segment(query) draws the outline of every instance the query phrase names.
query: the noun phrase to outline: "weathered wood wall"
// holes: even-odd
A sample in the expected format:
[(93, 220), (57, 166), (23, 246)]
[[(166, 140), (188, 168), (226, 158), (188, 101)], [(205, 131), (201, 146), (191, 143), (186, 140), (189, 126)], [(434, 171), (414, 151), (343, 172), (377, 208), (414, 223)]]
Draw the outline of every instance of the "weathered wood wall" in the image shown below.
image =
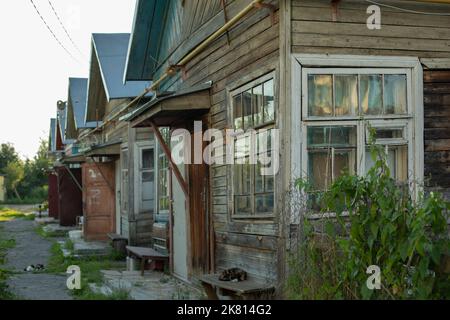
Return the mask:
[[(196, 57), (186, 66), (183, 77), (179, 75), (166, 82), (162, 89), (175, 90), (201, 84), (212, 80), (211, 99), (212, 106), (209, 117), (210, 127), (223, 129), (232, 127), (232, 121), (227, 114), (230, 106), (227, 96), (230, 91), (273, 71), (277, 71), (279, 64), (279, 21), (278, 10), (276, 10), (273, 24), (268, 9), (256, 9), (228, 32), (228, 36), (222, 36)], [(210, 186), (211, 196), (210, 215), (213, 220), (215, 235), (215, 266), (216, 272), (231, 267), (241, 267), (256, 277), (274, 280), (277, 276), (277, 252), (278, 230), (277, 219), (240, 221), (232, 219), (231, 214), (232, 191), (231, 166), (213, 164), (210, 168)], [(211, 1), (209, 13), (217, 13), (210, 19), (200, 19), (200, 13), (195, 14), (195, 19), (187, 18), (189, 22), (191, 37), (180, 36), (178, 41), (173, 42), (172, 47), (182, 49), (172, 50), (165, 62), (156, 73), (160, 74), (166, 70), (169, 61), (173, 63), (185, 55), (192, 44), (204, 38), (206, 26), (210, 23), (218, 28), (224, 21), (223, 13), (215, 1)], [(232, 18), (248, 4), (250, 0), (232, 0), (226, 2), (227, 17)], [(185, 10), (192, 10), (190, 1), (185, 3)], [(272, 2), (277, 6), (277, 1)]]
[[(366, 23), (369, 16), (366, 11), (369, 4), (362, 0), (351, 0), (341, 1), (338, 5), (336, 22), (333, 23), (331, 1), (325, 0), (292, 0), (292, 52), (297, 53), (320, 53), (402, 55), (424, 57), (450, 57), (450, 20), (448, 16), (427, 15), (404, 12), (391, 8), (381, 7), (381, 30), (368, 30)], [(428, 12), (449, 12), (449, 6), (442, 4), (428, 4), (409, 1), (389, 1), (389, 4), (417, 11)]]
[(442, 71), (433, 71), (424, 71), (424, 114), (425, 130), (424, 134), (425, 142), (425, 176), (426, 186), (431, 190), (437, 190), (443, 192), (447, 199), (450, 199), (450, 70)]

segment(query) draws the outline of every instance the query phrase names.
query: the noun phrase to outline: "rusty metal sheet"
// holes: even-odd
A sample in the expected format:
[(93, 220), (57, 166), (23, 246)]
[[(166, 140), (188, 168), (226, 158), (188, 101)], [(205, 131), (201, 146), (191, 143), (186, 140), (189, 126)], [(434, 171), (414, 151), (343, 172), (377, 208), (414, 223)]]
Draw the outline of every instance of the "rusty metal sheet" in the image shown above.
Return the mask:
[(113, 161), (108, 163), (86, 163), (82, 165), (83, 175), (83, 204), (85, 220), (84, 225), (84, 235), (86, 240), (108, 240), (107, 234), (114, 232), (115, 228), (115, 166)]

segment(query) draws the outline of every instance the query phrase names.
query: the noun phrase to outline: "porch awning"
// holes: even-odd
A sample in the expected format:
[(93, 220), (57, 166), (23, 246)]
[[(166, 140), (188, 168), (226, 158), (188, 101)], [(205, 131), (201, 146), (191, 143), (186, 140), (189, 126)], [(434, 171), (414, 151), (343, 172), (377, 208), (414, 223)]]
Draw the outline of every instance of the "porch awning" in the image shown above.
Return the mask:
[(85, 151), (85, 155), (88, 157), (102, 157), (119, 156), (120, 154), (120, 149), (121, 141), (113, 141), (115, 142), (110, 142), (93, 146), (89, 149)]
[(61, 163), (66, 164), (76, 164), (83, 163), (87, 160), (86, 159), (84, 154), (77, 154), (75, 155), (65, 156), (61, 159)]
[(208, 112), (211, 106), (210, 95), (211, 81), (202, 85), (190, 88), (190, 89), (177, 92), (168, 93), (162, 96), (157, 97), (151, 101), (129, 114), (125, 116), (123, 120), (131, 121), (132, 128), (139, 127), (150, 127), (149, 120), (153, 121), (158, 126), (170, 126), (181, 119), (184, 120), (200, 116)]

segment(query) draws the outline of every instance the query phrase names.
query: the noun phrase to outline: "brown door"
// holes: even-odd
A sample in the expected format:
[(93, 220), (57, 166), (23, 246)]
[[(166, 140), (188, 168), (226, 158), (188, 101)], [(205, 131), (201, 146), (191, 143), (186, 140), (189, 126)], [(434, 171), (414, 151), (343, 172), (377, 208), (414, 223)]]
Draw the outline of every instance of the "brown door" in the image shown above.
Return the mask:
[(83, 178), (84, 184), (83, 188), (84, 226), (84, 235), (86, 240), (107, 240), (107, 234), (115, 232), (115, 169), (114, 162), (108, 163), (89, 163), (83, 164)]
[[(210, 228), (211, 228), (208, 217), (208, 198), (209, 200), (208, 185), (209, 177), (208, 172), (209, 166), (203, 162), (202, 164), (193, 164), (189, 165), (188, 175), (189, 193), (189, 202), (190, 234), (191, 242), (190, 251), (192, 259), (192, 275), (199, 275), (209, 272), (209, 251), (210, 247), (209, 243), (210, 235)], [(192, 141), (194, 141), (195, 135), (191, 133)], [(202, 152), (206, 146), (207, 145), (203, 145)], [(192, 149), (192, 156), (195, 151)], [(193, 148), (194, 143), (192, 143), (192, 148)]]

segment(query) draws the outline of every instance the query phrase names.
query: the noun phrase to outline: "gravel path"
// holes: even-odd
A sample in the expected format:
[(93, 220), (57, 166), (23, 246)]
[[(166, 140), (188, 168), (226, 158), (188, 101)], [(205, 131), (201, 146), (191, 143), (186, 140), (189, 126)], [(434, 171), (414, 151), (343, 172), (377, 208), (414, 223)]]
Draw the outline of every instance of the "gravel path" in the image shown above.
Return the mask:
[(20, 219), (17, 219), (3, 223), (4, 229), (1, 231), (5, 233), (5, 238), (14, 238), (16, 242), (16, 246), (7, 252), (6, 263), (3, 267), (18, 274), (11, 275), (7, 282), (10, 291), (20, 299), (33, 300), (70, 300), (72, 299), (66, 287), (66, 275), (59, 275), (40, 273), (26, 273), (23, 271), (26, 266), (40, 264), (47, 265), (50, 255), (51, 241), (44, 239), (35, 232), (35, 227), (34, 222)]

